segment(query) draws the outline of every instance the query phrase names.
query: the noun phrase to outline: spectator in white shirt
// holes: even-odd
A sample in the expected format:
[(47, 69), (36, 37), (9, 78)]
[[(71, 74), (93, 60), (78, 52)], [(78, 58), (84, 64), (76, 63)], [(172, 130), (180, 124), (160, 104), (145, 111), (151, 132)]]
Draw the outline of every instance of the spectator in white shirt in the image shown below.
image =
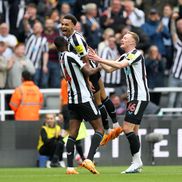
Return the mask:
[(128, 0), (124, 2), (124, 5), (127, 18), (128, 16), (128, 21), (127, 23), (137, 27), (139, 27), (143, 24), (145, 23), (145, 15), (143, 11), (135, 7), (134, 2), (130, 0)]
[(17, 39), (14, 35), (9, 33), (9, 28), (8, 24), (4, 23), (3, 22), (0, 26), (0, 41), (4, 41), (6, 43), (7, 47), (6, 51), (4, 52), (3, 57), (4, 55), (7, 59), (11, 57), (13, 53), (13, 50), (12, 50), (17, 44)]

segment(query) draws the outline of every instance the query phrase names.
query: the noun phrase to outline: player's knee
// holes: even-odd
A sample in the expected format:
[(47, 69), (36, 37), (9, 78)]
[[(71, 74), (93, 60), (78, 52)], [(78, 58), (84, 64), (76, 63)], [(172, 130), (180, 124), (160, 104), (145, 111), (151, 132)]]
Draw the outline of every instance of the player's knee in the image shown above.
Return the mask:
[(128, 133), (133, 132), (133, 130), (129, 127), (127, 126), (129, 125), (123, 125), (123, 130), (125, 134)]

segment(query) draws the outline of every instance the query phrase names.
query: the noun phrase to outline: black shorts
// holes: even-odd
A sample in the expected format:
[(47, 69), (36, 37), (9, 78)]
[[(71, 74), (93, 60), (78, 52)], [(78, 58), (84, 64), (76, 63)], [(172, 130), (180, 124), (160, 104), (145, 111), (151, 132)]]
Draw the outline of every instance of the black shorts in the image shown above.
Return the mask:
[(90, 76), (89, 79), (92, 83), (94, 87), (95, 91), (95, 93), (100, 90), (99, 83), (98, 82), (101, 77), (101, 76), (100, 72), (98, 72), (95, 74)]
[(132, 100), (133, 101), (129, 101), (127, 104), (127, 110), (126, 112), (124, 121), (125, 121), (135, 124), (140, 125), (145, 109), (147, 106), (149, 102), (148, 101), (144, 101)]
[(93, 120), (97, 119), (101, 117), (100, 114), (100, 112), (98, 108), (94, 102), (93, 101), (89, 101), (89, 102), (77, 104), (69, 104), (68, 106), (70, 113), (70, 119), (73, 120), (71, 119), (76, 119), (82, 121), (84, 118), (84, 120), (89, 122)]

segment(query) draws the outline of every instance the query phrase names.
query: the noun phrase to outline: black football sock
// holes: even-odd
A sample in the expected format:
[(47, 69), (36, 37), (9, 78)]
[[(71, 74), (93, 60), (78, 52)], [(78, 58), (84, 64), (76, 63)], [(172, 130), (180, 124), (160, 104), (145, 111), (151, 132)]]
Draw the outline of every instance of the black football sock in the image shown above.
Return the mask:
[(104, 105), (99, 105), (98, 107), (100, 111), (103, 125), (104, 129), (107, 130), (109, 129), (109, 123), (107, 115), (107, 113), (106, 109)]
[(77, 140), (75, 144), (76, 145), (76, 149), (82, 160), (86, 159), (85, 158), (83, 154), (83, 148), (82, 150), (81, 140)]
[(112, 120), (113, 123), (116, 123), (117, 122), (116, 115), (116, 110), (112, 102), (109, 97), (106, 97), (102, 103), (103, 103), (107, 111), (107, 112)]
[(70, 136), (69, 135), (67, 142), (66, 148), (67, 152), (67, 167), (73, 167), (73, 164), (74, 152), (75, 138), (74, 138)]
[(92, 138), (91, 142), (90, 151), (89, 149), (88, 157), (87, 158), (91, 160), (92, 162), (97, 149), (99, 146), (103, 136), (100, 132), (95, 132), (95, 133)]
[(130, 145), (130, 149), (132, 156), (138, 152), (140, 148), (140, 144), (139, 140), (137, 136), (134, 132), (130, 132), (130, 133), (125, 134), (128, 140)]

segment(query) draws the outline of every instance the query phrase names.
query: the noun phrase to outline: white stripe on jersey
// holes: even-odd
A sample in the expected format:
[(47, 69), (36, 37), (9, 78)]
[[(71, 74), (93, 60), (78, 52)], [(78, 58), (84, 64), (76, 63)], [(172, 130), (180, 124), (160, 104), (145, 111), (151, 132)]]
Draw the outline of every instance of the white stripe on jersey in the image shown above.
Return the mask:
[(123, 59), (127, 59), (129, 64), (130, 65), (124, 68), (124, 69), (126, 77), (127, 86), (128, 90), (128, 101), (135, 100), (149, 101), (149, 91), (147, 83), (146, 72), (145, 64), (144, 62), (144, 58), (141, 53), (140, 51), (135, 49), (136, 50), (131, 51), (128, 53), (123, 54), (118, 60), (118, 61), (122, 61)]
[(98, 113), (98, 111), (95, 104), (94, 105), (93, 100), (92, 100), (90, 101), (89, 102), (91, 107), (94, 112), (95, 115), (99, 114)]
[(142, 103), (141, 100), (139, 100), (136, 107), (134, 114), (135, 115), (137, 115), (138, 114), (141, 103)]
[(26, 47), (26, 54), (27, 58), (29, 58), (32, 62), (35, 67), (36, 68), (40, 68), (42, 59), (42, 53), (47, 52), (48, 52), (48, 45), (47, 38), (45, 37), (36, 37), (34, 33), (30, 34), (27, 38), (25, 43)]
[(68, 96), (69, 104), (73, 104), (84, 103), (92, 100), (92, 95), (87, 85), (86, 79), (85, 79), (83, 74), (81, 70), (85, 64), (83, 63), (77, 55), (71, 52), (67, 52), (67, 51), (61, 54), (60, 62), (61, 70), (65, 78), (68, 82)]
[(68, 38), (68, 49), (70, 52), (74, 52), (74, 53), (79, 55), (79, 57), (82, 57), (88, 54), (87, 48), (87, 44), (83, 36), (78, 32), (74, 31), (72, 35)]
[(176, 53), (174, 57), (174, 62), (172, 68), (172, 73), (174, 77), (178, 79), (182, 79), (182, 42), (179, 38), (175, 44), (174, 44), (176, 51)]
[[(104, 83), (109, 84), (120, 84), (121, 80), (121, 69), (119, 69), (111, 73), (107, 73), (105, 70), (101, 70), (101, 77)], [(107, 47), (105, 48), (104, 48), (101, 54), (101, 57), (108, 60), (116, 60), (118, 57), (118, 53), (117, 49), (112, 49), (108, 47)]]

